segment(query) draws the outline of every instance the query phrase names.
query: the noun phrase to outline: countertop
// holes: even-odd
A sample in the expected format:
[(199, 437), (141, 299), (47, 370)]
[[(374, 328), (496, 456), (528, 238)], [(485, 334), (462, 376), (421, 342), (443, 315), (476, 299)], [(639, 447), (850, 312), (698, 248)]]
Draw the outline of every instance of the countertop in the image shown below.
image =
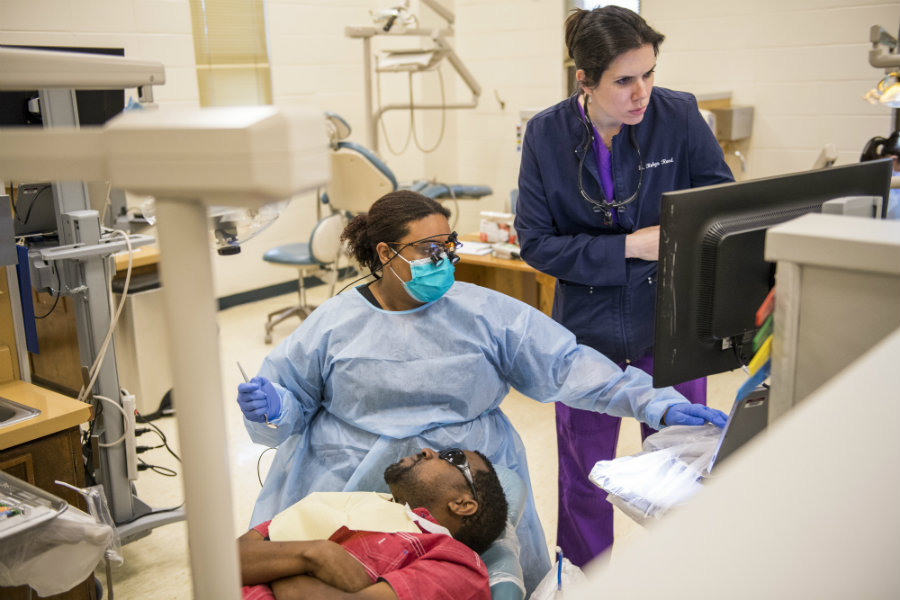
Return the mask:
[(76, 426), (91, 419), (92, 414), (91, 405), (41, 387), (18, 380), (0, 384), (0, 396), (21, 404), (38, 409), (42, 412), (37, 416), (13, 425), (0, 428), (0, 451), (21, 444)]
[[(459, 253), (460, 261), (457, 266), (460, 264), (467, 265), (484, 266), (515, 271), (521, 271), (527, 273), (540, 273), (535, 269), (527, 264), (524, 260), (518, 259), (496, 257), (490, 254), (478, 255)], [(467, 242), (480, 242), (479, 233), (460, 235), (459, 240), (464, 244)]]
[[(155, 244), (146, 245), (134, 249), (132, 257), (132, 269), (150, 265), (156, 265), (159, 261), (159, 247)], [(114, 254), (116, 273), (123, 273), (127, 270), (128, 262), (128, 251), (125, 251)]]

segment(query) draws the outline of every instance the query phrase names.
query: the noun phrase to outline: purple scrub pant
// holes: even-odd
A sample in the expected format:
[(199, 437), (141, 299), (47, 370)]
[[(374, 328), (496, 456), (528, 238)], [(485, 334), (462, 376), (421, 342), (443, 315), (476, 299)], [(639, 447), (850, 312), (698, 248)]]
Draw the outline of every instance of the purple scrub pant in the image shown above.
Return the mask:
[[(572, 408), (557, 402), (555, 406), (559, 465), (558, 486), (559, 490), (557, 544), (573, 564), (583, 566), (613, 544), (613, 506), (606, 499), (607, 493), (588, 480), (588, 475), (596, 462), (615, 458), (620, 422), (618, 417)], [(673, 386), (693, 403), (706, 404), (706, 379), (702, 378)], [(652, 374), (652, 354), (630, 364)], [(642, 422), (641, 426), (642, 440), (656, 431)]]

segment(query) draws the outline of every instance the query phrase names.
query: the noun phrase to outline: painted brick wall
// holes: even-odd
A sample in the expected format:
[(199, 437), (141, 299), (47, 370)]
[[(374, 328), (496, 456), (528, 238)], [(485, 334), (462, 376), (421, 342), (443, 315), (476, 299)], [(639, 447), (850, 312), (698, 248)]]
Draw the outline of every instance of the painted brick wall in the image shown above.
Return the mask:
[(825, 144), (834, 143), (839, 150), (839, 163), (857, 162), (865, 141), (876, 135), (886, 136), (890, 131), (890, 110), (868, 104), (861, 97), (884, 72), (868, 65), (869, 27), (877, 23), (896, 35), (900, 18), (900, 4), (894, 0), (811, 0), (736, 2), (643, 0), (642, 15), (667, 37), (661, 49), (656, 84), (697, 93), (731, 91), (733, 104), (755, 106), (755, 122), (747, 153), (748, 179), (809, 169)]
[[(755, 106), (755, 121), (752, 138), (746, 143), (747, 179), (809, 169), (825, 144), (836, 144), (840, 163), (856, 162), (866, 140), (876, 135), (887, 135), (891, 129), (889, 109), (865, 103), (861, 97), (883, 73), (867, 64), (869, 26), (879, 24), (895, 34), (900, 20), (900, 4), (893, 0), (812, 0), (747, 2), (700, 0), (643, 0), (642, 15), (667, 37), (661, 49), (656, 84), (701, 94), (731, 91), (733, 104)], [(515, 188), (519, 162), (513, 139), (519, 109), (548, 106), (567, 94), (562, 78), (564, 2), (533, 0), (456, 0), (459, 52), (472, 56), (471, 67), (486, 89), (478, 110), (460, 114), (459, 143), (460, 179), (484, 180), (494, 186), (495, 196), (477, 208), (505, 210), (508, 191)], [(477, 227), (476, 208), (463, 219)], [(503, 109), (493, 97), (494, 89), (506, 103)]]
[(162, 105), (197, 105), (197, 91), (189, 8), (186, 0), (101, 0), (90, 2), (79, 2), (75, 0), (3, 0), (0, 4), (0, 43), (34, 45), (112, 47), (124, 48), (126, 57), (162, 61), (166, 68), (167, 83), (154, 89), (155, 99)]
[[(841, 163), (856, 161), (866, 139), (888, 133), (890, 118), (887, 109), (865, 103), (861, 98), (881, 73), (867, 64), (869, 25), (880, 24), (895, 32), (900, 18), (897, 0), (809, 0), (748, 2), (700, 0), (643, 0), (643, 16), (667, 36), (660, 55), (657, 84), (698, 93), (732, 92), (733, 102), (756, 107), (754, 132), (746, 147), (748, 178), (808, 169), (825, 143), (837, 144)], [(509, 210), (509, 192), (516, 187), (519, 159), (515, 139), (520, 110), (547, 107), (567, 95), (563, 71), (565, 0), (443, 0), (443, 4), (456, 12), (456, 34), (450, 41), (483, 90), (476, 110), (448, 111), (443, 141), (437, 152), (425, 154), (412, 145), (398, 156), (392, 155), (381, 137), (381, 155), (403, 182), (421, 177), (492, 186), (494, 195), (479, 202), (459, 202), (459, 232), (477, 231), (480, 210)], [(163, 61), (168, 82), (154, 91), (160, 106), (197, 105), (197, 94), (188, 0), (3, 0), (0, 4), (0, 43), (115, 46), (125, 48), (127, 56)], [(368, 145), (364, 122), (362, 41), (345, 37), (345, 26), (370, 23), (368, 10), (395, 4), (389, 0), (265, 0), (275, 103), (312, 105), (344, 115), (355, 131), (351, 139)], [(223, 296), (294, 278), (290, 270), (260, 265), (262, 252), (276, 244), (306, 239), (316, 219), (315, 199), (308, 194), (298, 197), (277, 223), (246, 245), (241, 256), (215, 260), (218, 295)], [(426, 147), (439, 138), (440, 113), (417, 114), (416, 131)], [(404, 76), (390, 75), (383, 79), (382, 102), (406, 101), (410, 89)], [(441, 97), (435, 73), (417, 76), (412, 88), (417, 100), (437, 101)], [(409, 113), (396, 112), (385, 117), (392, 144), (401, 145), (409, 130)], [(470, 94), (449, 68), (444, 68), (447, 101), (466, 100)], [(414, 0), (411, 7), (426, 27), (443, 26), (443, 20)], [(403, 47), (417, 42), (378, 39), (374, 48)]]
[[(161, 61), (166, 67), (167, 84), (154, 88), (154, 96), (161, 109), (181, 106), (196, 107), (198, 100), (190, 12), (187, 0), (97, 0), (90, 2), (75, 0), (1, 0), (0, 5), (0, 43), (33, 45), (122, 47), (127, 57)], [(270, 55), (276, 104), (313, 104), (340, 113), (348, 113), (352, 124), (362, 132), (362, 72), (361, 43), (343, 37), (344, 24), (369, 22), (368, 9), (375, 5), (368, 0), (320, 0), (312, 2), (272, 1), (266, 3)], [(214, 258), (216, 293), (221, 297), (281, 282), (296, 280), (296, 270), (262, 264), (262, 254), (271, 247), (284, 243), (307, 240), (317, 218), (314, 194), (304, 194), (294, 199), (278, 221), (244, 246), (241, 255)]]
[(565, 96), (563, 67), (564, 49), (562, 24), (565, 17), (565, 2), (542, 0), (457, 0), (457, 48), (484, 89), (477, 110), (459, 112), (459, 179), (490, 185), (495, 192), (492, 197), (461, 208), (460, 231), (478, 231), (480, 210), (509, 211), (509, 192), (517, 186), (519, 155), (516, 145), (516, 128), (520, 124), (520, 110), (545, 107), (557, 102)]

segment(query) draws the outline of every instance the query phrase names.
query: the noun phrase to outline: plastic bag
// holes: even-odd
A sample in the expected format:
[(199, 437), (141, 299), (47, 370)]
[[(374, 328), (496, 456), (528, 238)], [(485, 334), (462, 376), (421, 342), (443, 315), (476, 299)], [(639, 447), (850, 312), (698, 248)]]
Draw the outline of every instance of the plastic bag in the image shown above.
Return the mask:
[(701, 488), (700, 480), (706, 475), (722, 432), (721, 428), (708, 424), (703, 426), (672, 426), (648, 437), (644, 442), (642, 452), (634, 455), (596, 463), (589, 476), (590, 480), (608, 493), (608, 500), (641, 525), (653, 519), (658, 519), (673, 507), (685, 502)]
[(94, 569), (103, 557), (115, 529), (103, 523), (97, 523), (93, 517), (69, 505), (67, 510), (54, 519), (7, 538), (0, 545), (0, 586), (30, 585), (41, 597), (62, 593), (71, 589), (93, 573)]
[(557, 552), (557, 559), (550, 571), (546, 574), (530, 597), (530, 600), (553, 600), (566, 598), (568, 592), (573, 586), (585, 582), (587, 578), (581, 569), (570, 562), (568, 558), (561, 557), (561, 552)]
[(64, 482), (56, 480), (56, 484), (66, 487), (82, 495), (85, 499), (89, 513), (97, 523), (108, 525), (112, 530), (105, 553), (105, 558), (117, 566), (121, 565), (124, 561), (121, 549), (120, 536), (110, 513), (104, 490), (102, 485), (97, 485), (86, 488), (79, 488)]
[(513, 525), (508, 520), (506, 528), (501, 536), (496, 539), (486, 551), (481, 554), (483, 560), (489, 571), (489, 585), (493, 586), (499, 583), (506, 582), (512, 583), (521, 590), (523, 597), (525, 593), (523, 574), (519, 559), (520, 551), (520, 544)]

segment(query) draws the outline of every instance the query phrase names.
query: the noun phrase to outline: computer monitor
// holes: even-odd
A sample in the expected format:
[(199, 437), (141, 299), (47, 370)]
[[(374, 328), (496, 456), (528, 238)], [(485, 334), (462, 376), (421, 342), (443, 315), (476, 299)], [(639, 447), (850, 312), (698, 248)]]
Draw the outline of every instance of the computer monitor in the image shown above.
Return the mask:
[(880, 196), (886, 206), (891, 176), (891, 161), (886, 159), (787, 175), (664, 193), (661, 200), (660, 237), (654, 347), (654, 386), (662, 387), (734, 369), (748, 363), (752, 356), (752, 338), (756, 332), (755, 315), (774, 283), (775, 265), (764, 261), (765, 235), (769, 227), (812, 212), (821, 212), (825, 201), (848, 196)]
[[(51, 183), (33, 183), (16, 181), (12, 183), (18, 188), (12, 192), (14, 236), (41, 235), (55, 232), (57, 227), (56, 216), (56, 203)], [(81, 126), (102, 125), (124, 110), (124, 89), (107, 90), (75, 90), (78, 121)], [(39, 90), (26, 91), (0, 91), (0, 127), (25, 126), (41, 127), (43, 121), (38, 102)], [(68, 47), (0, 44), (0, 47), (101, 54), (115, 56), (124, 56), (124, 48)]]
[[(76, 90), (76, 103), (80, 126), (101, 125), (124, 110), (124, 89), (115, 90)], [(31, 91), (0, 91), (0, 126), (42, 125), (42, 118), (33, 103), (38, 97), (38, 90)], [(69, 47), (0, 44), (0, 47), (101, 54), (117, 56), (124, 56), (124, 48)]]
[(12, 191), (11, 201), (12, 205), (14, 233), (16, 237), (54, 233), (57, 228), (56, 204), (53, 189), (51, 183), (38, 183), (36, 184), (19, 184), (16, 189)]

